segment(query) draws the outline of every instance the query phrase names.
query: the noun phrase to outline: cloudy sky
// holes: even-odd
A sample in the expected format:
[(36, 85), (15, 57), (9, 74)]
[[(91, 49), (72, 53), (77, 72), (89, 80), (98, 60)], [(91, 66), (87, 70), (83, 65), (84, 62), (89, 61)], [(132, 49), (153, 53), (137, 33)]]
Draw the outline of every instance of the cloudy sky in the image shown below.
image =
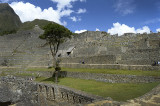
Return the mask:
[(117, 34), (121, 35), (124, 33), (130, 32), (135, 33), (150, 33), (150, 31), (155, 32), (160, 31), (160, 0), (0, 0), (1, 3), (9, 3), (10, 5), (20, 17), (20, 18), (22, 22), (31, 21), (37, 18), (38, 19), (44, 19), (56, 22), (67, 27), (68, 28), (73, 32), (79, 33), (87, 30), (92, 31), (104, 31), (108, 32), (112, 34)]

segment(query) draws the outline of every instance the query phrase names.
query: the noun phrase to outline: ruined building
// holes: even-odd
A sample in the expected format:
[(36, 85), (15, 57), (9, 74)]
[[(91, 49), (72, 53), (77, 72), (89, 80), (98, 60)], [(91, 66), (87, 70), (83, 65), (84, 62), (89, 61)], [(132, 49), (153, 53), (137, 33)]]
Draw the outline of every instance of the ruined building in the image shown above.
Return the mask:
[[(154, 63), (154, 61), (160, 61), (160, 33), (142, 34), (136, 34), (130, 33), (119, 36), (115, 35), (111, 35), (105, 32), (95, 31), (97, 32), (91, 31), (87, 31), (80, 34), (76, 34), (72, 36), (72, 38), (67, 40), (66, 42), (61, 45), (57, 56), (61, 57), (61, 62), (62, 66), (66, 64), (70, 64), (71, 65), (75, 64), (74, 68), (82, 64), (86, 64), (82, 67), (84, 67), (88, 64), (97, 65), (112, 65), (115, 69), (115, 66), (122, 65), (150, 65)], [(23, 28), (23, 30), (19, 30), (17, 33), (0, 36), (0, 65), (3, 66), (26, 67), (48, 66), (52, 65), (52, 57), (50, 51), (49, 46), (44, 46), (46, 40), (42, 40), (38, 37), (45, 32), (37, 25), (30, 22), (24, 25), (30, 26), (31, 23), (35, 26), (31, 29)], [(13, 13), (15, 14), (7, 4), (1, 4), (0, 9), (7, 11), (7, 7)], [(42, 24), (41, 20), (38, 20), (38, 25), (41, 21), (41, 25)], [(19, 20), (18, 23), (22, 23)], [(101, 68), (107, 68), (106, 66)], [(97, 67), (91, 67), (94, 68), (99, 68)], [(13, 15), (14, 17), (18, 15)], [(45, 23), (45, 21), (42, 22)]]

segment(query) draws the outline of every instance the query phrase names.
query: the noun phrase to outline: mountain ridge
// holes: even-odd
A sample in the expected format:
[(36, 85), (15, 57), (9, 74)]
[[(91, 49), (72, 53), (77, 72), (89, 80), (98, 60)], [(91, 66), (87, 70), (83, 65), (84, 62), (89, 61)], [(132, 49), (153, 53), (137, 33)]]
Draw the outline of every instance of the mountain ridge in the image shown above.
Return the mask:
[(16, 32), (16, 30), (20, 27), (22, 23), (19, 17), (9, 5), (10, 4), (4, 3), (0, 3), (0, 35), (8, 34), (11, 33)]

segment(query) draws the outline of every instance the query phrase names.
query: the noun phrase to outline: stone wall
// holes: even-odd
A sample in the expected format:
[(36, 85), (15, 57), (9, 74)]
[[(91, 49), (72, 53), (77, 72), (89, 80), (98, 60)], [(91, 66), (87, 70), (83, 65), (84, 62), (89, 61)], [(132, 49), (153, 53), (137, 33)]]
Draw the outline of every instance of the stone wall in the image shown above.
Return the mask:
[[(68, 61), (63, 61), (66, 63), (73, 63), (73, 59), (80, 58), (87, 60), (85, 61), (90, 61), (90, 59), (89, 57), (100, 56), (110, 56), (114, 57), (114, 64), (119, 64), (138, 65), (149, 65), (153, 64), (154, 61), (160, 61), (160, 35), (156, 34), (157, 33), (147, 34), (127, 34), (120, 36), (112, 35), (114, 36), (112, 36), (107, 33), (103, 32), (98, 32), (89, 31), (76, 35), (70, 40), (61, 45), (61, 49), (66, 49), (72, 46), (76, 47), (75, 48), (72, 52), (73, 53), (67, 57)], [(101, 64), (101, 60), (95, 60), (96, 62), (91, 61), (92, 62), (91, 64), (97, 63)], [(103, 62), (103, 64), (108, 64), (109, 59), (106, 58), (106, 61)], [(64, 60), (66, 60), (65, 57)]]
[[(6, 66), (23, 67), (27, 67), (31, 65), (37, 65), (46, 66), (48, 65), (48, 61), (45, 60), (48, 60), (50, 58), (48, 54), (49, 50), (49, 48), (47, 47), (43, 47), (41, 46), (45, 44), (45, 40), (41, 40), (39, 37), (39, 35), (43, 33), (43, 30), (36, 28), (34, 28), (34, 29), (26, 31), (22, 31), (15, 33), (17, 34), (12, 34), (1, 36), (0, 37), (0, 65), (2, 66)], [(43, 62), (41, 61), (43, 58)], [(5, 63), (6, 65), (3, 64)]]
[[(151, 34), (126, 34), (121, 36), (111, 35), (105, 32), (93, 31), (88, 31), (77, 35), (73, 35), (71, 39), (64, 43), (60, 46), (60, 51), (63, 51), (62, 59), (62, 63), (79, 63), (82, 61), (86, 62), (88, 64), (117, 64), (140, 65), (149, 65), (153, 64), (154, 61), (160, 61), (160, 35), (155, 33)], [(0, 65), (3, 66), (11, 66), (20, 67), (24, 68), (32, 66), (48, 66), (52, 65), (52, 58), (49, 47), (48, 46), (44, 47), (43, 45), (45, 44), (45, 40), (43, 40), (39, 39), (39, 35), (43, 33), (43, 32), (44, 31), (37, 27), (34, 28), (34, 29), (26, 31), (18, 32), (15, 34), (11, 34), (3, 36), (0, 36)], [(70, 50), (68, 49), (72, 47), (74, 47), (74, 49), (70, 51), (72, 53), (68, 55), (67, 55), (65, 51)]]
[(64, 76), (67, 77), (77, 78), (84, 79), (89, 79), (99, 81), (113, 83), (143, 83), (156, 82), (160, 82), (160, 77), (142, 76), (130, 75), (125, 75), (109, 74), (103, 74), (99, 73), (101, 74), (95, 73), (89, 73), (73, 72), (67, 72), (65, 73), (64, 71)]
[(146, 65), (132, 65), (118, 64), (88, 64), (74, 63), (61, 63), (60, 65), (61, 67), (70, 68), (82, 68), (97, 69), (115, 69), (130, 70), (140, 70), (147, 71), (158, 70), (156, 71), (160, 70), (160, 66), (156, 66)]
[(46, 105), (50, 106), (51, 104), (53, 105), (57, 105), (57, 106), (61, 104), (65, 105), (82, 104), (91, 103), (94, 101), (98, 100), (102, 100), (104, 98), (96, 96), (84, 93), (85, 92), (78, 91), (73, 89), (58, 85), (52, 84), (47, 84), (35, 82), (33, 80), (29, 80), (32, 78), (28, 78), (26, 77), (25, 79), (20, 77), (8, 76), (4, 77), (1, 77), (0, 84), (1, 93), (0, 94), (0, 102), (4, 102), (9, 101), (13, 104), (21, 105), (22, 106), (22, 105), (27, 106), (25, 105), (34, 106), (46, 106)]
[[(156, 82), (160, 82), (160, 77), (146, 76), (129, 75), (125, 75), (111, 74), (94, 73), (90, 73), (74, 72), (61, 71), (61, 74), (60, 72), (59, 76), (64, 77), (78, 78), (83, 79), (87, 79), (87, 80), (89, 79), (103, 82), (116, 83), (145, 83)], [(2, 73), (6, 75), (6, 74), (9, 75), (19, 75), (25, 73), (35, 76), (40, 77), (40, 76), (43, 77), (48, 77), (48, 78), (52, 77), (53, 73), (54, 72), (48, 71), (43, 72), (45, 71), (6, 71), (4, 72), (0, 71), (0, 75)]]
[(80, 63), (84, 62), (86, 64), (115, 64), (116, 60), (116, 57), (113, 55), (106, 55), (102, 56), (103, 55), (99, 56), (95, 56), (81, 57), (74, 57), (62, 58), (61, 64), (62, 63)]

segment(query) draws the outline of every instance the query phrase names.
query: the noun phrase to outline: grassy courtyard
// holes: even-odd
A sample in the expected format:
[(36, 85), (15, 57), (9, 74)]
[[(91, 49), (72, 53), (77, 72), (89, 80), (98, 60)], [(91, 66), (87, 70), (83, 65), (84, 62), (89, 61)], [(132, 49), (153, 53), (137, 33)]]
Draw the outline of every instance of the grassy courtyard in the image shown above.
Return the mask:
[[(124, 101), (138, 97), (148, 92), (159, 84), (160, 82), (148, 83), (110, 83), (100, 82), (93, 80), (88, 80), (72, 78), (59, 78), (59, 85), (63, 85), (68, 87), (80, 90), (91, 94), (98, 95), (104, 97), (110, 97), (114, 100), (119, 101)], [(91, 73), (98, 73), (111, 74), (115, 74), (132, 75), (153, 76), (160, 77), (160, 71), (149, 71), (123, 70), (104, 69), (76, 69), (66, 68), (62, 68), (62, 71), (74, 72)], [(40, 71), (54, 71), (54, 68), (49, 68), (51, 69), (45, 68), (30, 68), (25, 70), (26, 71), (33, 71), (30, 73), (15, 73), (16, 75), (14, 76), (34, 76), (36, 77), (36, 81), (40, 82), (49, 83), (54, 83), (53, 80), (54, 80), (53, 78), (37, 77), (37, 74), (33, 72)], [(4, 70), (1, 74), (0, 72), (0, 76), (4, 76), (8, 74), (7, 73), (6, 74)]]
[[(148, 92), (153, 88), (157, 86), (160, 83), (142, 83), (138, 84), (134, 83), (111, 83), (99, 82), (92, 80), (77, 79), (73, 78), (60, 78), (58, 84), (61, 85), (67, 86), (73, 88), (86, 92), (104, 97), (110, 97), (115, 100), (120, 101), (126, 101), (126, 100), (135, 98), (140, 96)], [(54, 83), (53, 80), (55, 79), (49, 78), (40, 77), (36, 79), (36, 81), (48, 83)]]
[[(111, 74), (117, 74), (128, 75), (132, 75), (147, 76), (158, 76), (156, 77), (160, 76), (160, 71), (148, 71), (134, 70), (123, 70), (109, 69), (85, 69), (81, 68), (77, 69), (71, 68), (62, 68), (62, 71), (75, 72), (91, 73), (96, 73)], [(26, 70), (24, 71), (54, 71), (54, 68), (49, 68), (51, 69), (45, 68), (29, 68)]]

